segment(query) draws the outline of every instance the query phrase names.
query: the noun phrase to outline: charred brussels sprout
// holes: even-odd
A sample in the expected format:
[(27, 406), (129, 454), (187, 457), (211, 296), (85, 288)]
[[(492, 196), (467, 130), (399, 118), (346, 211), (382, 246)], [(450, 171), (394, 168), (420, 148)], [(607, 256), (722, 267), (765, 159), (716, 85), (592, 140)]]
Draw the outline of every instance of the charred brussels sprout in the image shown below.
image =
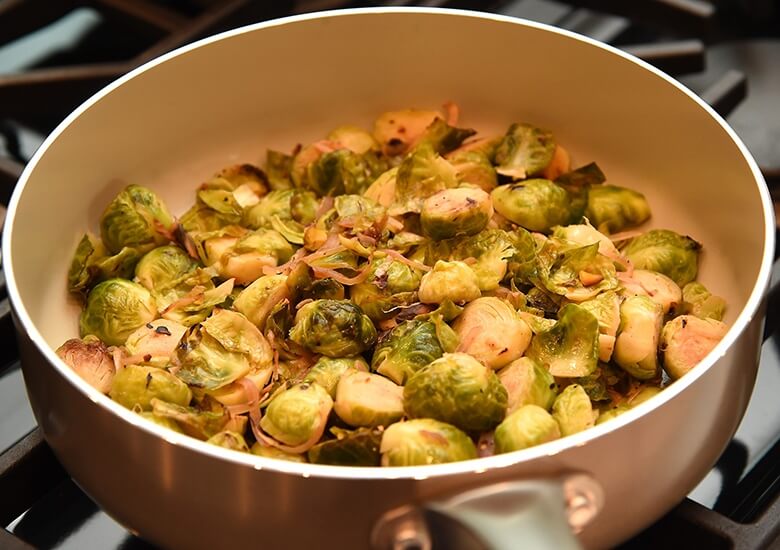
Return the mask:
[(337, 388), (339, 381), (346, 372), (351, 370), (367, 372), (369, 370), (368, 365), (364, 359), (360, 356), (339, 358), (331, 358), (324, 356), (319, 358), (315, 364), (306, 375), (303, 381), (318, 384), (328, 391), (329, 394), (335, 401)]
[(382, 466), (406, 466), (436, 464), (452, 462), (477, 458), (476, 448), (473, 442), (464, 432), (449, 424), (432, 419), (427, 418), (394, 423), (384, 431), (380, 448)]
[(631, 227), (637, 226), (649, 219), (651, 213), (649, 205), (643, 195), (639, 192), (620, 187), (609, 185), (600, 185), (589, 188), (587, 206), (585, 215), (598, 230), (605, 233), (615, 233)]
[(692, 282), (685, 285), (682, 290), (682, 304), (681, 313), (693, 315), (702, 319), (713, 319), (718, 321), (722, 321), (726, 307), (726, 303), (724, 299), (709, 292), (705, 286), (698, 282)]
[(546, 410), (550, 409), (557, 394), (557, 385), (553, 376), (535, 361), (525, 356), (512, 362), (497, 373), (498, 378), (507, 390), (508, 398), (508, 404), (507, 415), (526, 405), (536, 405)]
[(532, 404), (521, 407), (509, 415), (495, 430), (495, 453), (500, 454), (520, 450), (558, 439), (562, 436), (558, 424), (549, 412), (543, 408)]
[(495, 153), (496, 170), (499, 174), (517, 179), (523, 179), (541, 173), (552, 161), (556, 145), (551, 132), (523, 123), (516, 123), (511, 125), (498, 147)]
[(633, 264), (636, 269), (643, 269), (659, 272), (673, 280), (680, 288), (696, 278), (698, 263), (698, 255), (701, 245), (690, 237), (680, 235), (670, 230), (658, 229), (649, 231), (631, 240), (623, 250), (624, 254)]
[(137, 406), (146, 411), (152, 410), (152, 399), (156, 398), (169, 403), (184, 406), (188, 405), (192, 397), (192, 393), (186, 384), (167, 371), (159, 368), (146, 366), (128, 365), (117, 372), (114, 378), (112, 387), (109, 393), (110, 397), (127, 408), (131, 409)]
[(115, 373), (115, 367), (112, 357), (105, 344), (93, 335), (87, 335), (83, 340), (75, 338), (68, 340), (56, 350), (57, 355), (67, 364), (83, 379), (93, 387), (102, 393), (108, 393), (111, 388)]
[(206, 442), (210, 444), (241, 452), (249, 452), (249, 448), (242, 434), (232, 431), (222, 431), (210, 437)]
[(304, 383), (295, 386), (276, 395), (269, 404), (260, 422), (260, 427), (276, 440), (291, 447), (306, 447), (295, 452), (301, 452), (311, 447), (321, 437), (324, 432), (328, 416), (333, 406), (333, 402), (326, 390), (316, 384)]
[(680, 378), (699, 363), (718, 343), (728, 331), (728, 325), (714, 319), (703, 319), (690, 315), (682, 315), (666, 323), (661, 333), (661, 349), (663, 368), (671, 378), (676, 379)]
[(658, 373), (657, 351), (663, 320), (663, 312), (662, 307), (647, 296), (634, 296), (626, 299), (621, 305), (621, 321), (613, 355), (613, 359), (617, 365), (636, 378), (642, 380), (653, 379)]
[(566, 387), (558, 396), (553, 404), (552, 411), (553, 418), (558, 422), (562, 436), (574, 434), (593, 426), (597, 417), (597, 412), (593, 410), (590, 399), (584, 389), (579, 384), (573, 384)]
[(174, 220), (162, 200), (150, 189), (137, 185), (129, 185), (112, 201), (103, 213), (100, 223), (100, 228), (102, 239), (108, 249), (113, 254), (117, 254), (123, 247), (131, 247), (147, 250), (168, 242), (174, 226)]
[(599, 322), (593, 314), (577, 305), (569, 304), (561, 309), (558, 320), (551, 328), (534, 336), (526, 353), (527, 356), (535, 360), (548, 369), (554, 377), (573, 378), (586, 376), (593, 372), (597, 366), (599, 351)]
[(401, 419), (404, 415), (403, 400), (403, 388), (382, 376), (353, 370), (345, 373), (338, 382), (334, 411), (346, 423), (355, 427), (367, 427), (386, 426)]
[(484, 229), (493, 214), (492, 200), (489, 194), (480, 189), (462, 187), (453, 189), (443, 190), (429, 197), (423, 202), (420, 217), (421, 226), (424, 234), (435, 240), (445, 239), (459, 236), (474, 235)]
[(483, 297), (470, 302), (452, 326), (461, 341), (457, 349), (474, 357), (489, 367), (495, 369), (505, 366), (522, 355), (531, 340), (531, 331), (527, 324), (521, 320), (515, 311), (507, 302), (495, 297)]
[(418, 294), (419, 300), (423, 303), (439, 304), (447, 300), (454, 302), (469, 302), (480, 297), (481, 293), (477, 276), (466, 263), (458, 261), (446, 262), (441, 260), (436, 262), (433, 269), (422, 277)]
[(377, 335), (374, 325), (358, 306), (346, 300), (316, 300), (301, 307), (295, 317), (295, 323), (290, 333), (290, 338), (295, 342), (315, 352), (331, 357), (341, 357), (359, 354), (368, 349), (375, 343)]
[(330, 431), (336, 437), (313, 446), (307, 453), (310, 462), (317, 464), (326, 464), (346, 466), (380, 466), (380, 448), (383, 432), (382, 428), (360, 428), (351, 431), (333, 427)]
[(468, 431), (484, 431), (494, 428), (504, 417), (507, 405), (507, 392), (494, 372), (469, 355), (462, 353), (447, 354), (421, 369), (408, 380), (404, 389), (404, 409), (411, 418), (432, 418), (446, 422)]
[(543, 179), (530, 179), (519, 183), (499, 186), (491, 192), (491, 196), (495, 210), (506, 218), (530, 231), (547, 232), (556, 226), (578, 221), (573, 219), (570, 195), (564, 188), (549, 180)]
[(181, 249), (175, 246), (161, 246), (150, 251), (144, 255), (135, 267), (135, 280), (149, 290), (153, 290), (170, 285), (175, 281), (198, 267), (197, 262)]
[[(389, 378), (398, 384), (404, 384), (417, 371), (442, 356), (447, 349), (447, 341), (452, 339), (450, 334), (443, 335), (444, 344), (441, 342), (437, 326), (433, 321), (409, 320), (395, 327), (378, 342), (372, 359), (371, 369)], [(447, 328), (441, 327), (442, 332)]]
[(133, 331), (153, 320), (157, 317), (157, 308), (154, 299), (147, 289), (140, 285), (131, 281), (123, 279), (110, 279), (95, 286), (88, 295), (86, 306), (80, 316), (80, 327), (81, 337), (92, 334), (108, 345), (121, 345)]

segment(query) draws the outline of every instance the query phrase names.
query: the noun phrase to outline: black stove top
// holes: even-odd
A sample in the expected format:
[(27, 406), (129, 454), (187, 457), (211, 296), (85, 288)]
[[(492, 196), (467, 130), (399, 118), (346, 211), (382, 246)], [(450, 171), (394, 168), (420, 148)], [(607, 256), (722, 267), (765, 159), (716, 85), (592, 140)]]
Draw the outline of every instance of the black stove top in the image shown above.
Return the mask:
[[(759, 162), (773, 193), (780, 188), (780, 112), (777, 104), (780, 83), (780, 4), (771, 0), (633, 0), (591, 0), (558, 2), (550, 0), (453, 0), (354, 2), (339, 0), (266, 1), (237, 0), (0, 0), (0, 214), (24, 165), (42, 140), (74, 107), (105, 84), (143, 62), (176, 47), (221, 30), (284, 15), (329, 8), (418, 5), (474, 9), (530, 19), (562, 27), (622, 47), (675, 76), (724, 114)], [(622, 546), (624, 550), (659, 548), (780, 548), (780, 399), (780, 293), (773, 284), (757, 383), (742, 425), (714, 468), (684, 501), (657, 523)], [(62, 469), (39, 434), (26, 397), (3, 278), (0, 271), (0, 419), (0, 524), (0, 548), (70, 548), (123, 549), (151, 547), (118, 525), (77, 487)], [(780, 282), (780, 263), (774, 265), (773, 283)]]

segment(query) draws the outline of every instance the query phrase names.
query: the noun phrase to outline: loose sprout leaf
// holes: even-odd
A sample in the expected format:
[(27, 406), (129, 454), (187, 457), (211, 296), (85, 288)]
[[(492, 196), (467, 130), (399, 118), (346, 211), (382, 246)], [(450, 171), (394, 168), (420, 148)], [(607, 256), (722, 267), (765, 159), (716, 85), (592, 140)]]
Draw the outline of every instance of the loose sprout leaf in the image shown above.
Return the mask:
[(426, 129), (421, 140), (429, 143), (438, 154), (443, 155), (456, 149), (467, 139), (477, 133), (472, 129), (458, 128), (451, 126), (437, 116), (433, 121)]
[(553, 376), (564, 378), (573, 378), (587, 376), (595, 370), (598, 362), (598, 344), (599, 324), (595, 316), (581, 307), (574, 304), (569, 304), (560, 309), (558, 321), (550, 329), (534, 336), (526, 353), (527, 356), (537, 361), (548, 369)]
[(359, 428), (353, 431), (336, 428), (331, 428), (335, 438), (324, 441), (311, 448), (308, 452), (309, 462), (317, 464), (326, 464), (344, 466), (380, 466), (380, 446), (384, 430), (376, 428)]
[(581, 188), (599, 185), (606, 181), (606, 177), (596, 163), (593, 162), (586, 165), (558, 176), (554, 181), (560, 185), (577, 187)]

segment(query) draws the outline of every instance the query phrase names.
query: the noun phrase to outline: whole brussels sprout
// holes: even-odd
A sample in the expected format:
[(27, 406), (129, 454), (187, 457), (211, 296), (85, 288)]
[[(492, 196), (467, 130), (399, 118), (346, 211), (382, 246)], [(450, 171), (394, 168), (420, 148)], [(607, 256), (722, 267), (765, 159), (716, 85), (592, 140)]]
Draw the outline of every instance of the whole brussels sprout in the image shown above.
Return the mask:
[(243, 436), (239, 433), (232, 431), (222, 431), (210, 437), (206, 442), (221, 447), (241, 452), (249, 452), (249, 448)]
[(677, 379), (681, 377), (698, 364), (718, 343), (728, 331), (728, 325), (714, 319), (703, 319), (690, 315), (682, 315), (666, 323), (661, 333), (661, 349), (663, 368), (672, 379)]
[(494, 209), (501, 215), (528, 230), (546, 233), (556, 226), (575, 222), (571, 208), (571, 199), (569, 193), (562, 187), (549, 180), (539, 178), (526, 180), (518, 183), (498, 186), (491, 193)]
[(157, 398), (163, 401), (183, 406), (188, 405), (193, 396), (187, 385), (166, 370), (154, 367), (134, 365), (128, 365), (118, 371), (114, 377), (113, 383), (109, 394), (112, 399), (129, 409), (136, 407), (147, 411), (152, 410), (152, 399)]
[(155, 248), (145, 254), (135, 267), (135, 280), (149, 290), (154, 290), (158, 288), (169, 286), (186, 274), (190, 273), (198, 267), (198, 263), (194, 260), (183, 250), (176, 246), (168, 245)]
[(523, 179), (541, 173), (552, 161), (556, 145), (554, 138), (551, 132), (523, 123), (514, 123), (509, 128), (506, 134), (496, 149), (495, 158), (496, 170), (499, 174), (517, 179)]
[(333, 427), (330, 431), (336, 438), (319, 443), (311, 448), (307, 453), (310, 462), (317, 464), (326, 464), (346, 466), (380, 466), (380, 447), (383, 434), (383, 428), (360, 428), (351, 431)]
[(352, 370), (368, 372), (368, 365), (362, 357), (358, 356), (339, 358), (333, 358), (322, 356), (317, 361), (304, 378), (302, 382), (316, 383), (327, 390), (332, 399), (336, 400), (336, 394), (339, 381), (347, 371)]
[(187, 329), (185, 326), (174, 321), (163, 319), (157, 319), (144, 325), (129, 335), (125, 343), (126, 351), (133, 357), (143, 357), (142, 363), (163, 368), (169, 364)]
[(703, 319), (711, 318), (718, 321), (722, 321), (726, 307), (726, 303), (724, 299), (709, 292), (705, 286), (698, 282), (690, 282), (683, 287), (682, 292), (682, 303), (681, 314), (690, 314)]
[(619, 232), (631, 227), (637, 226), (649, 219), (651, 212), (648, 202), (642, 194), (636, 191), (612, 185), (598, 185), (590, 188), (588, 194), (587, 208), (585, 214), (589, 221), (600, 231), (607, 234)]
[(122, 345), (130, 334), (134, 331), (157, 317), (157, 309), (154, 299), (148, 290), (139, 284), (123, 279), (110, 279), (95, 286), (88, 295), (86, 306), (80, 317), (80, 330), (82, 338), (91, 333), (108, 345)]
[(480, 151), (465, 151), (459, 150), (450, 155), (447, 158), (456, 170), (457, 178), (461, 181), (470, 185), (477, 186), (489, 194), (497, 185), (497, 175), (488, 155)]
[(659, 272), (673, 280), (680, 288), (696, 278), (698, 266), (698, 255), (702, 245), (689, 237), (680, 235), (671, 230), (655, 229), (647, 232), (631, 240), (623, 250), (624, 255), (633, 263), (635, 269), (643, 269)]
[(474, 235), (484, 229), (493, 214), (493, 207), (490, 195), (481, 189), (461, 187), (441, 191), (429, 197), (423, 202), (420, 214), (420, 221), (422, 230), (425, 235), (435, 240), (440, 240), (459, 236)]
[(100, 231), (103, 242), (112, 254), (117, 254), (123, 247), (129, 247), (146, 250), (162, 245), (169, 241), (174, 227), (174, 219), (161, 199), (150, 189), (137, 185), (129, 185), (111, 202), (103, 213), (100, 223)]
[(259, 442), (255, 442), (252, 446), (250, 451), (253, 455), (301, 463), (306, 463), (307, 461), (305, 456), (301, 454), (287, 452), (272, 446), (269, 446)]
[(535, 361), (527, 357), (521, 357), (497, 372), (497, 376), (507, 391), (508, 397), (508, 404), (507, 415), (526, 405), (536, 405), (548, 411), (553, 403), (557, 394), (557, 385), (553, 376)]
[(374, 325), (358, 306), (346, 300), (315, 300), (300, 308), (295, 317), (295, 323), (289, 335), (291, 340), (315, 352), (331, 357), (341, 357), (359, 354), (368, 349), (376, 342), (377, 334)]
[(446, 354), (421, 369), (408, 380), (403, 393), (404, 409), (411, 418), (432, 418), (452, 424), (465, 431), (485, 431), (493, 428), (504, 419), (507, 405), (507, 392), (494, 372), (469, 355), (462, 353)]
[(286, 283), (287, 275), (266, 275), (258, 278), (240, 292), (233, 302), (233, 308), (244, 315), (256, 326), (262, 329), (273, 306), (289, 295), (289, 291)]
[(338, 383), (334, 408), (335, 413), (346, 423), (355, 427), (367, 427), (386, 426), (401, 419), (404, 415), (403, 398), (403, 388), (382, 376), (365, 372), (351, 370), (342, 375)]
[(662, 306), (663, 313), (666, 314), (671, 311), (675, 311), (682, 301), (682, 292), (679, 286), (671, 279), (663, 274), (652, 271), (640, 269), (634, 269), (629, 279), (623, 279), (622, 283), (623, 289), (623, 293), (627, 295), (644, 295), (649, 297), (655, 302)]
[(477, 458), (476, 448), (473, 442), (464, 432), (449, 424), (432, 419), (424, 418), (395, 423), (386, 428), (383, 435), (380, 448), (382, 466), (406, 466), (436, 464), (452, 462)]
[(502, 367), (519, 358), (525, 351), (531, 340), (531, 330), (508, 303), (496, 297), (481, 297), (467, 304), (463, 312), (452, 325), (460, 340), (458, 350), (474, 357), (489, 367), (495, 369)]
[(560, 309), (558, 321), (548, 330), (535, 335), (525, 355), (545, 366), (554, 377), (573, 378), (587, 376), (597, 368), (599, 349), (599, 323), (594, 315), (579, 305), (569, 304)]
[(260, 422), (260, 427), (276, 440), (292, 447), (304, 446), (298, 452), (306, 451), (323, 435), (326, 425), (328, 416), (333, 406), (333, 402), (326, 390), (316, 384), (306, 383), (301, 383), (278, 394), (271, 400)]
[[(375, 347), (371, 365), (371, 369), (402, 385), (417, 371), (442, 356), (445, 351), (454, 351), (454, 348), (447, 350), (448, 344), (451, 340), (451, 335), (447, 334), (442, 338), (444, 342), (440, 341), (439, 331), (437, 331), (437, 324), (432, 321), (410, 320), (399, 324), (381, 338)], [(441, 330), (446, 331), (446, 324), (442, 323)]]
[(558, 424), (549, 412), (540, 406), (530, 404), (522, 406), (507, 416), (496, 429), (494, 436), (496, 454), (500, 454), (520, 450), (558, 439), (562, 436)]
[(458, 261), (447, 262), (439, 260), (435, 264), (432, 270), (425, 274), (421, 279), (418, 294), (420, 302), (438, 304), (448, 300), (454, 302), (469, 302), (480, 297), (481, 293), (477, 276), (466, 263)]
[(438, 155), (429, 143), (424, 142), (405, 158), (398, 168), (395, 186), (395, 200), (389, 211), (390, 215), (400, 215), (408, 213), (420, 213), (425, 199), (445, 189), (457, 187), (458, 183), (454, 167), (445, 159)]
[(552, 407), (552, 416), (557, 422), (560, 428), (561, 435), (565, 436), (580, 432), (594, 425), (598, 414), (592, 407), (591, 401), (584, 389), (579, 384), (571, 384), (562, 391), (555, 400)]
[(628, 373), (640, 380), (647, 380), (655, 377), (658, 373), (657, 349), (663, 322), (663, 312), (662, 307), (647, 296), (634, 296), (626, 299), (621, 305), (621, 321), (613, 355), (614, 362)]
[(57, 355), (67, 364), (83, 379), (93, 387), (102, 393), (108, 393), (111, 388), (115, 374), (115, 365), (106, 345), (93, 335), (88, 335), (82, 340), (77, 338), (69, 339), (56, 350)]

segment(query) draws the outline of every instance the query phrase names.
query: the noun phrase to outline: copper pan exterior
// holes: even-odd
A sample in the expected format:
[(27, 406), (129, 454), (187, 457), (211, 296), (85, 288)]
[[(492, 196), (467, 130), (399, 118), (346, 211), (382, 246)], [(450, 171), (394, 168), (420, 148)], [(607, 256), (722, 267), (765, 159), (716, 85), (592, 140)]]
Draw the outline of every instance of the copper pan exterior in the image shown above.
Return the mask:
[[(588, 548), (613, 546), (656, 520), (691, 490), (711, 467), (735, 431), (745, 409), (755, 379), (762, 328), (762, 306), (774, 251), (774, 222), (769, 195), (754, 161), (731, 129), (712, 110), (670, 78), (616, 50), (566, 32), (513, 19), (454, 11), (418, 9), (342, 11), (285, 19), (233, 31), (174, 52), (125, 76), (80, 107), (52, 134), (28, 166), (12, 198), (3, 236), (4, 266), (20, 339), (24, 374), (30, 400), (45, 437), (74, 480), (118, 521), (151, 542), (168, 547), (366, 548), (375, 519), (391, 508), (496, 481), (530, 478), (572, 471), (589, 471), (605, 491), (605, 509), (579, 536)], [(128, 181), (156, 188), (175, 213), (184, 212), (198, 183), (223, 166), (241, 161), (259, 162), (267, 146), (284, 150), (347, 122), (367, 126), (379, 111), (410, 106), (435, 107), (449, 99), (461, 105), (462, 124), (500, 133), (510, 121), (527, 120), (552, 129), (580, 165), (596, 159), (611, 182), (645, 192), (655, 213), (650, 225), (687, 233), (705, 244), (700, 280), (728, 300), (730, 332), (703, 363), (656, 397), (616, 419), (588, 431), (529, 450), (455, 464), (395, 469), (330, 467), (282, 462), (226, 451), (159, 428), (94, 391), (57, 359), (53, 349), (77, 332), (77, 305), (68, 298), (64, 278), (73, 249), (82, 232), (95, 228), (104, 204)]]

